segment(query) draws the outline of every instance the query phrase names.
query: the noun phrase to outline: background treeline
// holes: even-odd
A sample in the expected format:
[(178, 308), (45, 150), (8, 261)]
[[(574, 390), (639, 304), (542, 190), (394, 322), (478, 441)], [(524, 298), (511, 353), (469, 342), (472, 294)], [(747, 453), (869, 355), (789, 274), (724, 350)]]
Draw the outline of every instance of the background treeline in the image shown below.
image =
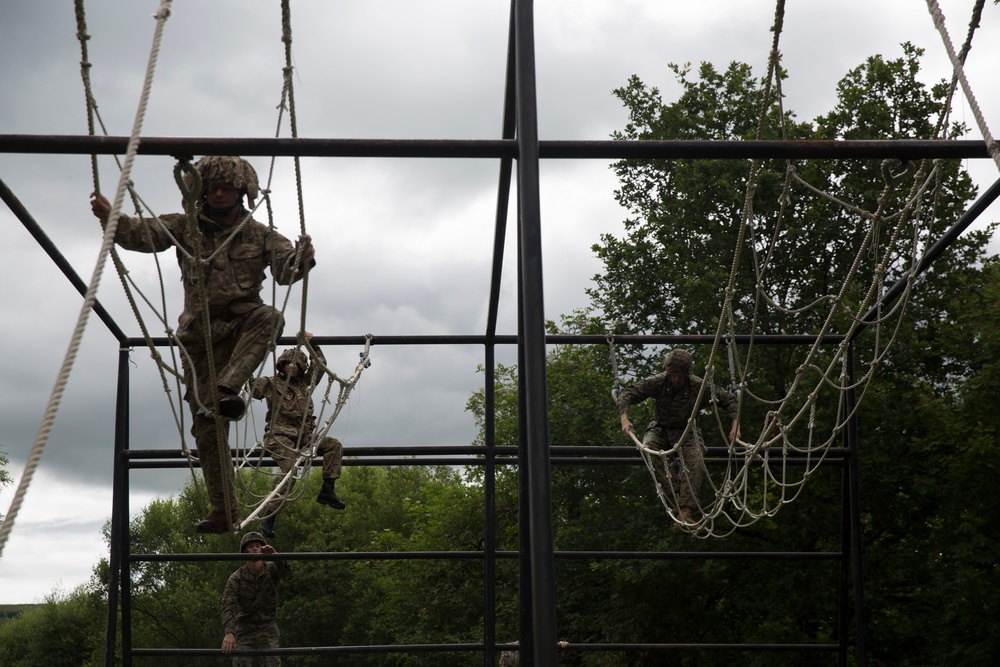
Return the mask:
[[(875, 326), (858, 339), (859, 367), (864, 369), (891, 337), (892, 348), (864, 395), (860, 415), (864, 585), (869, 659), (877, 665), (995, 665), (1000, 658), (1000, 524), (992, 502), (999, 462), (997, 392), (1000, 380), (1000, 264), (988, 251), (993, 227), (963, 234), (915, 284), (901, 325), (875, 335)], [(837, 561), (556, 559), (558, 634), (573, 643), (827, 643), (836, 641), (839, 569)], [(619, 333), (715, 333), (738, 234), (751, 165), (741, 160), (653, 160), (616, 163), (621, 185), (615, 196), (630, 213), (623, 237), (605, 236), (593, 247), (605, 268), (594, 280), (589, 307), (550, 324), (551, 332), (604, 334), (613, 321)], [(635, 78), (616, 92), (630, 114), (620, 139), (857, 139), (958, 138), (966, 132), (943, 112), (948, 86), (919, 82), (921, 51), (905, 44), (897, 60), (874, 56), (843, 77), (834, 109), (811, 122), (797, 122), (791, 112), (763, 102), (762, 85), (746, 65), (673, 67), (682, 92), (673, 103)], [(483, 635), (483, 567), (475, 559), (302, 561), (295, 564), (279, 617), (283, 646), (480, 642)], [(761, 162), (752, 220), (758, 232), (742, 254), (733, 315), (738, 331), (756, 321), (758, 333), (812, 333), (824, 322), (826, 310), (792, 314), (756, 303), (752, 244), (775, 249), (766, 277), (769, 291), (794, 308), (838, 289), (872, 222), (802, 187), (782, 196), (788, 170), (858, 208), (874, 211), (885, 190), (881, 160), (828, 160), (789, 164), (777, 160)], [(638, 464), (552, 466), (553, 525), (556, 550), (837, 551), (841, 543), (841, 468), (824, 466), (777, 516), (718, 540), (674, 535), (645, 468)], [(416, 466), (346, 468), (337, 488), (349, 509), (335, 513), (312, 502), (319, 480), (281, 515), (275, 545), (281, 551), (473, 551), (483, 549), (483, 469)], [(219, 596), (233, 562), (144, 563), (134, 568), (132, 637), (137, 647), (219, 647)], [(89, 584), (0, 625), (0, 665), (102, 665), (109, 565), (102, 561)], [(549, 429), (552, 445), (631, 446), (622, 438), (610, 393), (612, 377), (608, 346), (563, 345), (549, 353)], [(862, 276), (888, 255), (887, 285), (904, 275), (914, 243), (924, 249), (956, 221), (977, 193), (959, 161), (943, 161), (930, 187), (932, 194), (897, 243), (883, 236), (858, 269)], [(146, 508), (132, 523), (133, 552), (232, 552), (237, 538), (192, 535), (198, 513), (191, 488)], [(591, 653), (570, 649), (561, 658), (566, 665), (835, 665), (837, 654), (765, 652)], [(801, 350), (761, 345), (752, 377), (754, 394), (777, 399), (793, 388)], [(495, 485), (499, 550), (517, 550), (517, 468), (499, 466)], [(501, 367), (496, 380), (496, 442), (502, 446), (517, 442), (517, 369)], [(497, 640), (517, 638), (517, 564), (502, 558), (497, 564)], [(335, 658), (340, 665), (481, 665), (473, 654), (362, 654)], [(662, 350), (620, 347), (618, 363), (631, 378), (657, 371)], [(743, 439), (754, 440), (763, 422), (763, 408), (745, 405)], [(143, 659), (135, 664), (229, 664), (221, 658)], [(814, 421), (829, 430), (836, 418), (836, 395), (817, 409)], [(692, 347), (698, 372), (711, 360), (726, 375), (724, 351), (713, 361), (707, 348)], [(843, 295), (845, 307), (862, 303), (867, 283), (861, 280)], [(883, 201), (887, 211), (899, 210), (908, 194), (909, 182)], [(466, 406), (484, 424), (484, 394), (477, 391)], [(287, 665), (331, 664), (330, 657), (287, 657)], [(704, 428), (711, 446), (720, 444), (707, 414)], [(835, 313), (838, 332), (850, 323), (846, 309)], [(913, 165), (917, 174), (929, 174), (934, 162)]]

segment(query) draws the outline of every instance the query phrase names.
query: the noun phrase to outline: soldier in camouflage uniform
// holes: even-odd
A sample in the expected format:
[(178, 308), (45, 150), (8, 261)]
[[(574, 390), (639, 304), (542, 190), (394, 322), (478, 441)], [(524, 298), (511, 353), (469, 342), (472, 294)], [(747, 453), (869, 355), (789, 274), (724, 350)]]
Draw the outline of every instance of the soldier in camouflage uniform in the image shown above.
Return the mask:
[[(318, 369), (310, 365), (306, 352), (291, 347), (280, 355), (275, 365), (276, 376), (264, 376), (252, 382), (251, 398), (266, 400), (267, 408), (264, 445), (283, 473), (287, 474), (293, 467), (302, 445), (308, 445), (313, 441), (316, 421), (313, 411), (312, 392)], [(315, 501), (337, 509), (345, 509), (344, 503), (338, 499), (334, 490), (334, 481), (340, 477), (343, 447), (339, 440), (329, 435), (316, 439), (316, 453), (323, 455), (323, 486)], [(276, 517), (285, 501), (279, 496), (270, 502), (261, 521), (261, 532), (268, 537), (274, 537)], [(283, 486), (282, 495), (291, 493), (294, 476)], [(312, 345), (320, 362), (326, 364), (325, 357), (317, 345)], [(275, 480), (274, 489), (282, 482), (283, 476)], [(307, 341), (312, 339), (312, 333), (306, 333)]]
[[(225, 634), (221, 651), (226, 654), (234, 650), (274, 649), (279, 647), (279, 634), (276, 618), (278, 596), (277, 585), (280, 580), (287, 577), (290, 568), (288, 562), (283, 560), (249, 560), (229, 577), (222, 596), (222, 621)], [(241, 553), (255, 553), (272, 554), (277, 553), (258, 532), (245, 533), (241, 541)], [(240, 656), (232, 658), (234, 667), (280, 667), (281, 661), (279, 656)]]
[[(682, 349), (673, 349), (664, 360), (664, 372), (639, 381), (624, 389), (617, 398), (617, 406), (620, 413), (622, 431), (628, 437), (635, 429), (628, 417), (629, 407), (649, 398), (654, 399), (654, 415), (643, 437), (643, 445), (650, 449), (661, 451), (673, 448), (686, 429), (689, 417), (715, 403), (733, 419), (730, 441), (738, 437), (737, 401), (731, 394), (710, 384), (705, 391), (700, 404), (695, 405), (704, 380), (691, 374), (693, 363), (691, 353)], [(698, 508), (698, 496), (704, 473), (703, 438), (696, 422), (680, 445), (678, 470), (680, 518), (686, 524), (695, 524), (693, 512)], [(671, 485), (662, 457), (653, 455), (653, 464), (666, 487)], [(681, 524), (675, 524), (675, 529), (682, 533)]]
[[(175, 336), (191, 357), (183, 356), (185, 395), (193, 415), (192, 431), (213, 511), (196, 526), (199, 533), (222, 533), (238, 521), (233, 469), (229, 449), (227, 420), (238, 420), (246, 408), (238, 392), (263, 360), (283, 330), (284, 318), (278, 310), (263, 303), (260, 295), (267, 265), (277, 283), (287, 286), (300, 279), (315, 264), (314, 249), (308, 235), (295, 245), (266, 225), (250, 218), (242, 198), (246, 196), (251, 207), (258, 194), (257, 176), (252, 166), (240, 157), (207, 155), (194, 165), (203, 186), (196, 202), (197, 226), (193, 231), (185, 213), (167, 214), (154, 219), (120, 216), (114, 242), (129, 250), (152, 253), (175, 247), (184, 288), (184, 307)], [(112, 207), (106, 198), (95, 193), (91, 202), (92, 213), (105, 224)], [(212, 258), (207, 267), (194, 259), (196, 244), (200, 244), (202, 260)], [(208, 359), (214, 361), (216, 384), (212, 385)], [(206, 348), (206, 335), (211, 337), (211, 351)]]

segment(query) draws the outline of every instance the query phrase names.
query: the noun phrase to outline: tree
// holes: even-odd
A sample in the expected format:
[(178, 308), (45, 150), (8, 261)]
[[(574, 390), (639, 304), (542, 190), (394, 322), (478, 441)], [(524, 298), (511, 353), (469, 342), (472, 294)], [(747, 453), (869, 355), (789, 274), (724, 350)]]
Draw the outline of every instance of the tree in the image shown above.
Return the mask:
[(89, 586), (82, 586), (67, 595), (53, 592), (41, 606), (26, 611), (20, 616), (0, 625), (0, 663), (7, 667), (97, 667), (104, 664), (104, 607), (100, 594)]
[[(912, 167), (875, 161), (818, 160), (802, 164), (760, 161), (755, 183), (751, 182), (752, 165), (737, 160), (627, 160), (614, 165), (622, 184), (615, 197), (631, 212), (621, 239), (606, 234), (594, 248), (605, 267), (590, 293), (595, 308), (631, 332), (714, 333), (723, 310), (724, 293), (744, 216), (744, 195), (753, 184), (752, 234), (746, 235), (736, 273), (733, 315), (738, 331), (755, 321), (754, 333), (816, 333), (829, 311), (789, 312), (837, 291), (857, 257), (859, 279), (843, 293), (842, 303), (861, 315), (868, 284), (878, 288), (877, 264), (888, 257), (883, 284), (890, 285), (910, 266), (914, 246), (924, 249), (957, 219), (976, 192), (958, 161), (941, 161), (919, 215), (903, 213), (899, 237), (891, 238), (892, 217), (913, 190), (903, 178), (894, 190), (885, 184)], [(856, 341), (861, 368), (873, 362), (891, 337), (892, 353), (877, 364), (878, 373), (864, 394), (860, 415), (865, 584), (871, 657), (904, 664), (937, 660), (986, 665), (993, 643), (969, 639), (963, 627), (982, 627), (981, 614), (997, 615), (979, 590), (968, 594), (978, 602), (975, 610), (944, 602), (945, 588), (922, 583), (943, 576), (949, 584), (967, 586), (995, 571), (995, 550), (985, 549), (978, 531), (994, 528), (992, 513), (967, 501), (966, 482), (980, 479), (971, 461), (993, 463), (982, 448), (995, 442), (995, 425), (982, 418), (984, 389), (995, 380), (992, 366), (983, 359), (983, 310), (995, 311), (992, 268), (985, 249), (994, 227), (960, 236), (920, 279), (897, 326), (869, 326)], [(693, 80), (690, 67), (671, 66), (683, 90), (677, 101), (667, 104), (636, 77), (616, 93), (629, 110), (629, 122), (618, 139), (840, 139), (957, 138), (966, 128), (946, 122), (944, 83), (927, 87), (918, 80), (922, 51), (904, 43), (902, 57), (891, 61), (876, 55), (847, 74), (839, 84), (837, 106), (813, 123), (795, 123), (794, 114), (763, 105), (761, 88), (746, 65), (734, 63), (723, 73), (704, 63)], [(830, 539), (809, 525), (835, 505), (810, 505), (810, 499), (837, 502), (836, 485), (810, 483), (810, 496), (791, 505), (756, 535), (805, 547)], [(787, 347), (761, 353), (750, 376), (754, 393), (778, 399), (792, 389), (799, 357)], [(809, 183), (862, 210), (884, 214), (867, 218), (797, 185), (781, 195), (789, 168)], [(761, 282), (780, 310), (756, 300), (755, 283)], [(847, 330), (851, 319), (833, 310), (834, 333)], [(913, 164), (914, 183), (930, 173), (931, 163)], [(818, 638), (824, 632), (825, 615), (817, 612), (812, 620)], [(836, 415), (829, 409), (815, 417), (830, 427)], [(766, 108), (762, 134), (757, 134), (761, 108)], [(870, 248), (862, 244), (878, 223)], [(942, 624), (941, 607), (949, 610), (948, 622)]]
[[(788, 510), (809, 529), (796, 534), (782, 533), (770, 522), (722, 540), (695, 540), (672, 533), (672, 523), (656, 495), (649, 472), (623, 437), (611, 393), (613, 377), (607, 345), (569, 344), (552, 347), (547, 357), (547, 395), (551, 446), (623, 446), (621, 458), (630, 463), (564, 465), (555, 458), (551, 469), (553, 525), (556, 553), (557, 634), (573, 643), (807, 642), (829, 640), (836, 616), (836, 568), (827, 563), (807, 565), (799, 569), (774, 568), (773, 563), (731, 560), (644, 560), (633, 558), (559, 558), (559, 551), (636, 551), (829, 549), (839, 538), (839, 518), (817, 510), (829, 499), (806, 494), (815, 504)], [(568, 652), (562, 660), (568, 665), (684, 665), (691, 656), (633, 650), (618, 652)], [(517, 413), (507, 407), (517, 404), (517, 369), (505, 368), (497, 374), (495, 390), (497, 445), (516, 445)], [(497, 474), (497, 509), (501, 549), (516, 549), (517, 470), (502, 467)], [(498, 639), (517, 637), (517, 568), (515, 562), (498, 563)], [(550, 334), (594, 334), (603, 332), (603, 323), (588, 311), (579, 311), (547, 325)], [(480, 427), (484, 427), (484, 392), (478, 391), (468, 403)], [(697, 665), (731, 664), (731, 656), (698, 654)], [(752, 657), (740, 664), (767, 665), (771, 655), (754, 662)]]

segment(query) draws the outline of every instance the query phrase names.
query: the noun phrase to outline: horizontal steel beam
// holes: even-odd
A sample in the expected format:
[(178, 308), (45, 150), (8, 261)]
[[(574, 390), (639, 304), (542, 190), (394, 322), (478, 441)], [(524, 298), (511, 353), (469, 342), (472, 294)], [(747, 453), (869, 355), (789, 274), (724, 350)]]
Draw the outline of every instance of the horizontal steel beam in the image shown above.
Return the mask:
[[(539, 157), (545, 159), (740, 159), (763, 158), (788, 159), (885, 159), (914, 160), (928, 158), (957, 159), (989, 158), (985, 142), (980, 140), (904, 140), (761, 140), (737, 141), (715, 140), (633, 141), (538, 141)], [(517, 140), (457, 140), (273, 138), (228, 138), (146, 137), (141, 139), (138, 149), (140, 155), (165, 155), (188, 158), (206, 154), (233, 154), (250, 156), (429, 158), (518, 158)], [(125, 155), (129, 137), (116, 136), (0, 134), (0, 153)]]

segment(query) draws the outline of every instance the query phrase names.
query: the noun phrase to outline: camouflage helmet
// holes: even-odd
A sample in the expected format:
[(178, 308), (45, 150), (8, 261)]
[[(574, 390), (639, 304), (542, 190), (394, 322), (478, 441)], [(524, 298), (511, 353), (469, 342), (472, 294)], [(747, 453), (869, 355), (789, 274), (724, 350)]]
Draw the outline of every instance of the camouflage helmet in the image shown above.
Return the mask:
[(308, 365), (308, 357), (302, 350), (295, 348), (289, 348), (282, 352), (276, 362), (275, 367), (277, 371), (283, 373), (286, 366), (290, 363), (298, 364), (303, 371)]
[(666, 356), (663, 363), (663, 367), (665, 371), (682, 375), (689, 375), (693, 367), (693, 359), (691, 353), (683, 349), (677, 348), (670, 351)]
[(243, 158), (236, 156), (204, 156), (195, 163), (194, 167), (201, 176), (203, 189), (208, 187), (210, 183), (223, 183), (233, 186), (247, 196), (249, 206), (253, 205), (259, 193), (259, 187), (257, 175), (253, 167)]
[(240, 552), (245, 554), (247, 545), (254, 542), (258, 542), (267, 547), (267, 542), (261, 533), (257, 532), (248, 532), (242, 537), (240, 545)]

